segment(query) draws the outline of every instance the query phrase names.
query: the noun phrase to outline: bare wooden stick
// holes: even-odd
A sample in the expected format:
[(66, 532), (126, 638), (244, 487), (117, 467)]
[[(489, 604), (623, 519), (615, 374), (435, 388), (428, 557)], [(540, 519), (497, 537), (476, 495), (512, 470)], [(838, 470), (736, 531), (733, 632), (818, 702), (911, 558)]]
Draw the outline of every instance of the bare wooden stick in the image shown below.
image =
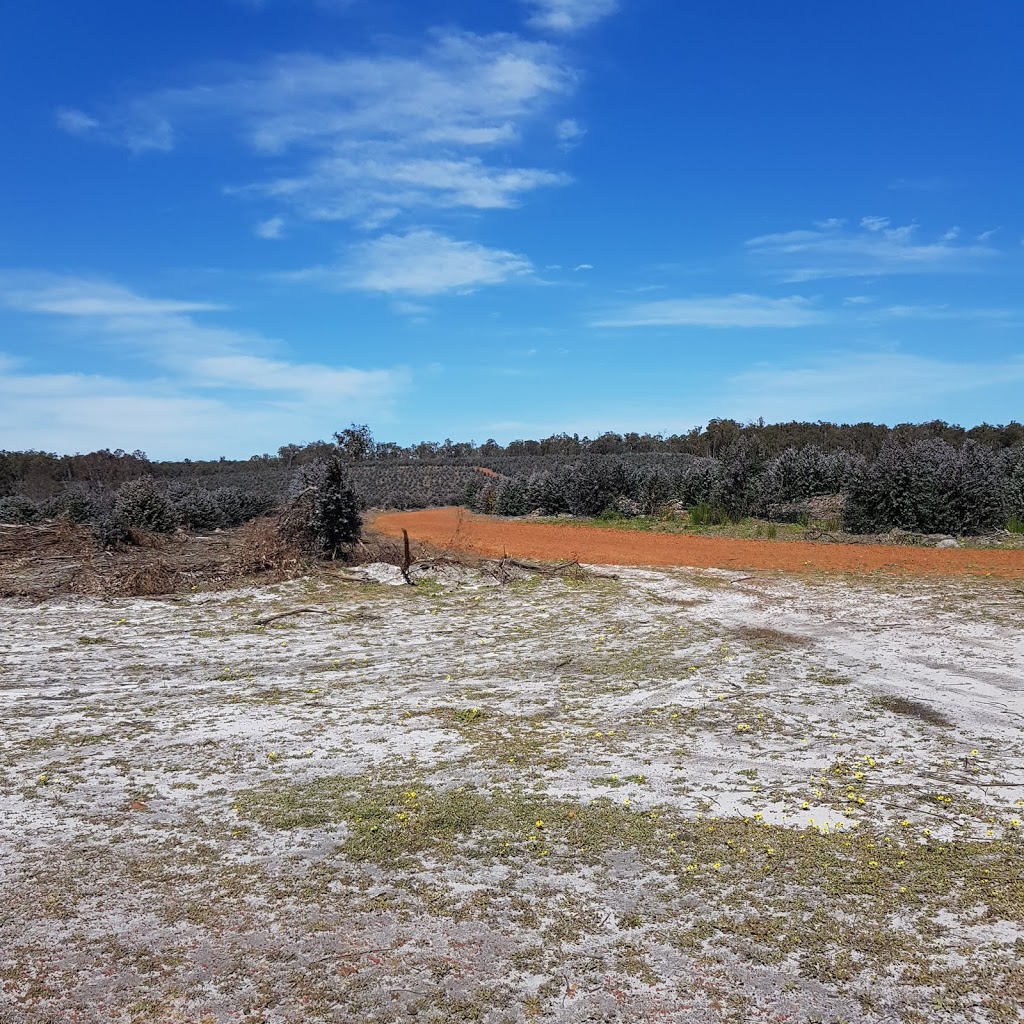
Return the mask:
[(400, 568), (405, 582), (409, 585), (414, 585), (413, 581), (410, 574), (410, 568), (412, 563), (409, 537), (406, 529), (402, 529), (403, 543), (403, 560)]

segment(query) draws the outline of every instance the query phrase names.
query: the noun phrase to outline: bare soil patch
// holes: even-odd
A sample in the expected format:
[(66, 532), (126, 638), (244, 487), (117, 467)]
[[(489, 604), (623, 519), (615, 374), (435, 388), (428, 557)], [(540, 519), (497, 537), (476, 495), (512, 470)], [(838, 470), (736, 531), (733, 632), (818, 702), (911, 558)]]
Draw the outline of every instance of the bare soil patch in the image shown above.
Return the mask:
[(380, 513), (373, 518), (373, 528), (389, 536), (400, 536), (403, 528), (417, 541), (488, 557), (510, 556), (551, 560), (571, 558), (590, 564), (645, 566), (674, 566), (803, 572), (822, 570), (829, 572), (983, 576), (1024, 579), (1024, 550), (941, 549), (859, 544), (821, 544), (809, 542), (725, 539), (528, 522), (475, 515), (455, 507), (411, 512)]

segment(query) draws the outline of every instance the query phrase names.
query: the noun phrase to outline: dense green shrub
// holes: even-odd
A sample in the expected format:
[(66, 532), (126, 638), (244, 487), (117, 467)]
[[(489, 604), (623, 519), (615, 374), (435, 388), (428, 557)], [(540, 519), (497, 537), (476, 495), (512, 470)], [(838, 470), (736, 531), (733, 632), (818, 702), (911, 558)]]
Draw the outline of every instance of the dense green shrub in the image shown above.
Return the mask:
[(676, 488), (677, 497), (687, 506), (710, 502), (719, 490), (721, 477), (721, 462), (713, 459), (692, 459), (677, 477)]
[(875, 460), (861, 464), (848, 480), (844, 518), (845, 529), (858, 533), (874, 533), (897, 529), (932, 534), (977, 534), (1004, 525), (1006, 508), (1005, 488), (997, 454), (969, 440), (958, 449), (938, 439), (906, 444), (887, 442)]
[(844, 453), (826, 453), (814, 444), (800, 449), (788, 447), (766, 466), (765, 494), (769, 503), (782, 503), (797, 502), (816, 496), (837, 493), (843, 488), (850, 460)]
[(1005, 513), (1008, 519), (1024, 520), (1024, 445), (1009, 449), (1003, 454), (1000, 468), (1003, 481), (1003, 494)]
[(566, 482), (570, 469), (566, 465), (554, 470), (533, 471), (527, 481), (528, 503), (531, 511), (539, 511), (546, 515), (557, 515), (569, 512)]
[[(628, 493), (621, 496), (620, 501), (633, 502), (639, 510), (636, 514), (652, 515), (673, 498), (675, 491), (672, 479), (667, 471), (657, 466), (635, 468), (628, 474)], [(626, 509), (630, 506), (620, 506)]]
[(527, 487), (525, 482), (517, 478), (513, 478), (502, 481), (498, 486), (496, 493), (495, 510), (498, 515), (507, 516), (522, 516), (531, 511), (529, 504)]
[(226, 523), (220, 506), (211, 492), (201, 487), (177, 495), (173, 501), (175, 518), (180, 525), (190, 530), (213, 530), (221, 527)]
[(749, 515), (764, 515), (768, 504), (768, 496), (765, 485), (766, 477), (765, 472), (768, 460), (763, 446), (756, 438), (751, 441), (741, 437), (730, 445), (723, 456), (721, 474), (713, 503), (725, 511), (730, 518), (736, 520)]
[(173, 506), (167, 495), (159, 489), (151, 477), (141, 477), (124, 483), (119, 489), (114, 504), (114, 511), (128, 526), (156, 532), (172, 532), (177, 524), (177, 520)]
[(20, 495), (11, 495), (0, 499), (0, 523), (13, 524), (33, 524), (41, 518), (41, 511), (36, 502), (27, 497)]
[(110, 503), (109, 493), (96, 488), (91, 489), (82, 484), (73, 484), (67, 487), (47, 503), (46, 516), (54, 518), (62, 518), (80, 524), (91, 522), (102, 508)]

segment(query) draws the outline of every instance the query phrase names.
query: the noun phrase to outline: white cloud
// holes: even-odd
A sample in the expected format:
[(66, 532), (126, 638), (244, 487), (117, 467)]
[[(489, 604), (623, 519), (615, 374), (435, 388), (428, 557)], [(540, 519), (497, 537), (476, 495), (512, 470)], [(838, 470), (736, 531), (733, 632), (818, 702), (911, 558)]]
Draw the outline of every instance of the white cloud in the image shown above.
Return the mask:
[(997, 254), (997, 250), (982, 244), (960, 245), (948, 234), (937, 240), (916, 240), (917, 228), (913, 225), (891, 227), (885, 217), (864, 217), (859, 229), (844, 229), (840, 222), (830, 221), (812, 230), (797, 230), (755, 237), (746, 243), (748, 252), (768, 270), (785, 281), (794, 282), (828, 278), (861, 277), (914, 273), (961, 273), (978, 269)]
[(254, 228), (254, 232), (258, 237), (268, 240), (276, 240), (283, 237), (283, 231), (285, 223), (284, 218), (279, 216), (275, 216), (257, 224)]
[(618, 0), (523, 0), (534, 12), (528, 20), (529, 24), (540, 29), (561, 33), (569, 33), (581, 30), (618, 11)]
[(873, 232), (879, 232), (884, 230), (889, 227), (890, 223), (888, 218), (876, 216), (863, 216), (860, 222), (861, 227)]
[(844, 306), (860, 306), (872, 304), (876, 301), (875, 296), (855, 295), (844, 298), (843, 303)]
[(580, 272), (594, 270), (594, 265), (587, 263), (578, 264), (574, 269), (575, 272)]
[(757, 295), (735, 294), (730, 296), (664, 300), (633, 305), (603, 319), (594, 322), (592, 326), (607, 327), (679, 326), (732, 328), (790, 328), (816, 325), (827, 322), (827, 317), (805, 298), (797, 296), (776, 299)]
[(78, 350), (119, 366), (127, 352), (144, 371), (134, 380), (96, 373), (33, 373), (26, 359), (17, 364), (0, 354), (0, 432), (8, 445), (64, 450), (72, 443), (80, 450), (99, 447), (137, 448), (174, 455), (246, 454), (296, 438), (325, 436), (340, 420), (387, 416), (394, 400), (410, 383), (405, 368), (369, 369), (292, 360), (270, 354), (285, 347), (280, 342), (251, 332), (201, 323), (192, 314), (222, 309), (207, 303), (153, 299), (111, 282), (46, 275), (21, 274), (0, 276), (0, 305), (33, 316), (47, 316), (71, 327)]
[(559, 122), (555, 127), (555, 135), (562, 143), (569, 144), (579, 141), (586, 133), (586, 131), (575, 119), (567, 118)]
[(342, 55), (290, 54), (217, 73), (199, 84), (156, 91), (102, 112), (61, 111), (57, 120), (70, 134), (120, 143), (132, 149), (167, 149), (204, 127), (235, 134), (259, 156), (274, 158), (274, 176), (227, 189), (234, 194), (271, 196), (312, 219), (349, 219), (377, 225), (400, 212), (425, 206), (485, 208), (512, 207), (525, 192), (568, 182), (566, 174), (544, 168), (518, 166), (505, 154), (493, 160), (490, 153), (517, 145), (524, 128), (543, 118), (575, 89), (576, 76), (559, 47), (506, 34), (480, 35), (451, 32), (433, 34), (418, 54)]
[(431, 230), (416, 230), (403, 235), (389, 234), (355, 247), (350, 265), (340, 271), (320, 270), (311, 273), (346, 287), (373, 292), (396, 293), (424, 296), (453, 292), (468, 292), (484, 285), (495, 285), (529, 275), (533, 268), (526, 258), (511, 252), (489, 248), (472, 242), (456, 240)]

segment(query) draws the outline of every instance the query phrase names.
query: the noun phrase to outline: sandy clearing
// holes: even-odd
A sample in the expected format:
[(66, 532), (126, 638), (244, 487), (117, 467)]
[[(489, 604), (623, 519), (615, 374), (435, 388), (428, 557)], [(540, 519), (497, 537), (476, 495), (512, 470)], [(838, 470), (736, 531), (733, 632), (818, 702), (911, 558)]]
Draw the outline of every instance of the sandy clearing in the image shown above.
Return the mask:
[(780, 570), (798, 572), (821, 570), (833, 572), (988, 576), (1004, 578), (1024, 578), (1024, 550), (935, 549), (880, 545), (854, 545), (724, 539), (530, 522), (475, 515), (457, 507), (408, 512), (380, 513), (371, 520), (374, 528), (388, 536), (399, 537), (405, 528), (412, 539), (436, 546), (471, 552), (487, 557), (510, 556), (550, 560), (573, 559), (592, 564), (647, 566), (677, 566)]
[[(461, 570), (414, 587), (304, 580), (265, 588), (190, 595), (179, 602), (69, 599), (39, 605), (0, 600), (0, 1020), (5, 1024), (336, 1024), (526, 1024), (844, 1020), (856, 1024), (944, 1019), (997, 1024), (1012, 1020), (1023, 977), (1024, 887), (1019, 802), (1024, 803), (1024, 647), (1017, 590), (996, 580), (793, 576), (625, 567), (617, 580), (526, 579), (505, 587)], [(255, 617), (313, 603), (327, 611), (254, 628)], [(919, 702), (948, 726), (890, 709), (895, 698)], [(397, 583), (393, 566), (371, 574)]]

